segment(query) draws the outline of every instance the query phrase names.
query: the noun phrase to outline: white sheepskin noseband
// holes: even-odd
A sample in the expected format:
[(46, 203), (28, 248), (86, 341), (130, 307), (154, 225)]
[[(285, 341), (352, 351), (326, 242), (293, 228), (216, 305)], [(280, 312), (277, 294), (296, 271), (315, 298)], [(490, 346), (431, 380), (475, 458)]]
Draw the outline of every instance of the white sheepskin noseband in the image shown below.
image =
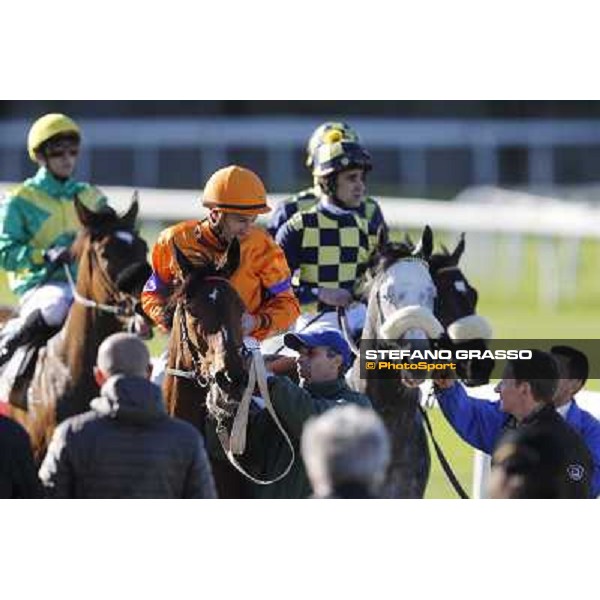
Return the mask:
[(487, 319), (479, 315), (470, 315), (455, 321), (448, 326), (448, 335), (453, 340), (491, 339), (493, 334), (491, 325)]
[(445, 329), (429, 309), (421, 306), (408, 306), (396, 310), (387, 318), (381, 329), (381, 334), (382, 338), (387, 339), (396, 340), (401, 338), (407, 330), (414, 328), (421, 329), (426, 333), (429, 339), (438, 339)]

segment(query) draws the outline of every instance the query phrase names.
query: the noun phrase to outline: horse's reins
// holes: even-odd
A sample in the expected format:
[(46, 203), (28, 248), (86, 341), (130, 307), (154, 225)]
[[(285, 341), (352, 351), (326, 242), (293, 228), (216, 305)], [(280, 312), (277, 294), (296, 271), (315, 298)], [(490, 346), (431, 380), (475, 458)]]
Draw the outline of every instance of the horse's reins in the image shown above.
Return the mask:
[[(299, 333), (303, 331), (320, 319), (329, 311), (322, 310), (315, 315), (304, 325), (298, 330), (293, 333)], [(281, 344), (273, 353), (274, 355), (278, 354), (286, 347), (285, 344)]]
[[(71, 274), (70, 269), (68, 264), (63, 264), (63, 268), (72, 293), (75, 301), (83, 306), (119, 316), (133, 316), (134, 312), (129, 302), (124, 306), (121, 304), (109, 304), (101, 303), (85, 297), (78, 292), (76, 285)], [(96, 264), (98, 271), (104, 282), (109, 292), (116, 298), (121, 294), (104, 270), (99, 264), (96, 258), (96, 254), (92, 247), (92, 258)]]
[[(217, 427), (217, 434), (220, 442), (231, 464), (242, 474), (256, 484), (261, 485), (270, 485), (284, 478), (290, 471), (296, 459), (294, 447), (289, 436), (280, 421), (272, 404), (267, 383), (266, 367), (259, 349), (251, 350), (252, 356), (248, 383), (238, 406), (231, 431), (230, 436), (224, 427)], [(239, 464), (234, 455), (242, 455), (246, 447), (246, 435), (251, 399), (256, 384), (258, 384), (266, 409), (284, 438), (291, 452), (291, 460), (281, 474), (272, 479), (264, 480), (252, 476)]]
[[(469, 499), (468, 495), (465, 491), (454, 472), (441, 447), (434, 436), (433, 429), (429, 418), (427, 412), (420, 402), (416, 403), (424, 422), (440, 464), (445, 475), (457, 494), (462, 499)], [(428, 396), (430, 396), (434, 394), (433, 384)]]

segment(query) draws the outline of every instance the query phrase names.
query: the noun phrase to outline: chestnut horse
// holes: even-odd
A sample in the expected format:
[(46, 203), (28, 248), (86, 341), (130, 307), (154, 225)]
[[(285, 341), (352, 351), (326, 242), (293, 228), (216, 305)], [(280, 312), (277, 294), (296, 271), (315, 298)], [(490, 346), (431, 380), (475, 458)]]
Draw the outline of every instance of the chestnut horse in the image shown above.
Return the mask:
[(29, 432), (36, 460), (42, 460), (56, 424), (68, 417), (89, 410), (89, 402), (100, 392), (92, 374), (98, 349), (103, 340), (141, 317), (136, 312), (139, 295), (151, 269), (146, 259), (148, 249), (146, 243), (134, 230), (139, 205), (135, 196), (127, 213), (120, 217), (111, 207), (97, 212), (91, 211), (75, 197), (75, 209), (83, 228), (74, 242), (71, 251), (78, 265), (78, 275), (74, 293), (75, 299), (62, 329), (40, 352), (32, 381), (27, 394), (26, 411), (10, 404), (10, 416), (21, 423)]
[[(240, 322), (245, 306), (227, 279), (239, 266), (239, 243), (235, 239), (230, 245), (226, 258), (221, 264), (193, 265), (175, 245), (175, 253), (180, 272), (180, 280), (170, 301), (170, 307), (173, 312), (173, 323), (169, 345), (169, 355), (163, 388), (168, 413), (191, 423), (205, 436), (219, 498), (241, 498), (247, 496), (248, 485), (243, 476), (231, 466), (220, 449), (216, 434), (216, 425), (213, 415), (219, 412), (217, 404), (222, 407), (228, 404), (234, 409), (241, 399), (247, 381), (244, 360), (243, 335)], [(210, 416), (207, 403), (211, 404)]]

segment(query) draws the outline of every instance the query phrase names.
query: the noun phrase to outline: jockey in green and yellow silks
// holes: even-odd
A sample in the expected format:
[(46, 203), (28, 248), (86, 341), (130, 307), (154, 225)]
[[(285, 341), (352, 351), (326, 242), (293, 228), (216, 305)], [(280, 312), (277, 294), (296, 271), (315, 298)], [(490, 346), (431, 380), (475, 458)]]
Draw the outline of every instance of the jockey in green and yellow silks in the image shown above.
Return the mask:
[[(0, 267), (7, 271), (10, 288), (19, 297), (20, 314), (25, 324), (0, 346), (0, 365), (4, 362), (18, 346), (32, 342), (43, 343), (52, 332), (63, 323), (73, 299), (62, 264), (70, 263), (69, 247), (75, 238), (79, 225), (74, 206), (75, 195), (90, 208), (96, 210), (106, 205), (106, 199), (101, 192), (89, 184), (75, 181), (72, 177), (80, 147), (81, 133), (77, 124), (65, 114), (47, 114), (36, 121), (30, 129), (28, 137), (28, 154), (40, 167), (35, 175), (9, 191), (0, 204)], [(69, 266), (75, 278), (75, 264)]]

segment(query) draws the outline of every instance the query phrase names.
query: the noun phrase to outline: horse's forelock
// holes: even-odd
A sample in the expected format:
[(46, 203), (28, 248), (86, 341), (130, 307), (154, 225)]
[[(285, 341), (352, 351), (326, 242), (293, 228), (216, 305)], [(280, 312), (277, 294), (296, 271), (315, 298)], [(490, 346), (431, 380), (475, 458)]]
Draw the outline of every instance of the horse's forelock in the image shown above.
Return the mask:
[(438, 270), (444, 268), (452, 266), (456, 266), (453, 256), (448, 253), (447, 248), (445, 252), (437, 253), (432, 255), (429, 260), (430, 269), (433, 276)]
[[(235, 308), (243, 311), (244, 305), (232, 286), (226, 279), (219, 275), (217, 269), (212, 265), (208, 265), (194, 271), (185, 278), (181, 285), (177, 287), (171, 297), (169, 304), (169, 308), (175, 308), (177, 304), (183, 303), (190, 311), (193, 315), (202, 310), (206, 288), (212, 284), (219, 294), (225, 294), (227, 299), (227, 305), (233, 304)], [(215, 305), (223, 309), (223, 300), (215, 301)]]
[(399, 260), (412, 256), (412, 252), (414, 251), (414, 246), (408, 242), (392, 242), (388, 243), (373, 254), (370, 260), (370, 269), (373, 275), (381, 273), (385, 271), (391, 266)]

